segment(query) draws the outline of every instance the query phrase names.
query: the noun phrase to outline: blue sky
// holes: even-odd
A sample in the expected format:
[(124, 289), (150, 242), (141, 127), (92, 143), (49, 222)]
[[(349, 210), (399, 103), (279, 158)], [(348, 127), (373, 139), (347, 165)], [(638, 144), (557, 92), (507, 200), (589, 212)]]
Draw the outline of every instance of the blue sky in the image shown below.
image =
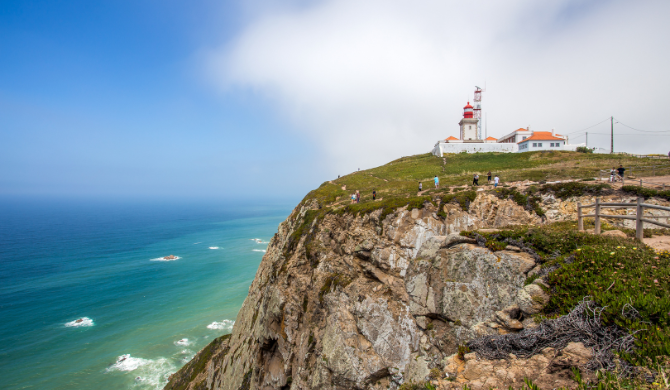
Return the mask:
[[(398, 0), (245, 1), (4, 1), (0, 5), (0, 194), (64, 196), (288, 197), (297, 199), (326, 180), (357, 169), (380, 165), (399, 156), (428, 152), (437, 139), (456, 134), (460, 114), (475, 85), (488, 84), (483, 101), (490, 136), (498, 137), (520, 127), (574, 134), (575, 142), (584, 142), (582, 130), (612, 115), (632, 128), (655, 131), (669, 130), (659, 114), (670, 102), (664, 92), (670, 85), (664, 39), (670, 32), (664, 18), (670, 10), (667, 1), (581, 1), (553, 0), (539, 3), (528, 0), (482, 1), (475, 5), (454, 1), (425, 0), (411, 4)], [(662, 133), (643, 133), (617, 124), (616, 150), (647, 153), (667, 153), (668, 138)], [(590, 146), (609, 147), (606, 122), (589, 130)]]
[(310, 157), (306, 145), (275, 119), (271, 108), (249, 91), (226, 93), (211, 88), (198, 72), (197, 53), (203, 47), (224, 42), (239, 26), (242, 16), (234, 3), (219, 5), (211, 2), (116, 1), (4, 1), (0, 7), (0, 117), (0, 194), (147, 196), (170, 193), (179, 196), (210, 197), (234, 195), (240, 191), (256, 193), (260, 184), (271, 187), (281, 196), (294, 196), (318, 182), (292, 178), (289, 173), (310, 174), (301, 161), (290, 156), (300, 151), (303, 157)]

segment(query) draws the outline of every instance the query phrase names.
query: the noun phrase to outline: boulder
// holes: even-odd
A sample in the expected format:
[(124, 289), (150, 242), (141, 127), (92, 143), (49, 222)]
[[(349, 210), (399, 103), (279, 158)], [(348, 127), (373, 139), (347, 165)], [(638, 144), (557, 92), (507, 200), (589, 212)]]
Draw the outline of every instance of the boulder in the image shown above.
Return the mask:
[(516, 301), (517, 304), (523, 313), (528, 316), (539, 313), (546, 305), (549, 301), (550, 297), (541, 287), (536, 284), (530, 284), (519, 290)]
[(610, 230), (602, 233), (603, 236), (608, 236), (622, 238), (627, 238), (628, 236), (623, 232), (619, 230)]

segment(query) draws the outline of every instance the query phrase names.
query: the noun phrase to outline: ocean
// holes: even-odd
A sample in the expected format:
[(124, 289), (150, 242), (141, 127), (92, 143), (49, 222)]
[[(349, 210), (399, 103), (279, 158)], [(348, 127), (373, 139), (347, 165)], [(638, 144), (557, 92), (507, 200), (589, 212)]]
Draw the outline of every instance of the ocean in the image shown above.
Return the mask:
[[(264, 205), (232, 202), (173, 202), (19, 199), (0, 199), (0, 389), (162, 389), (168, 376), (182, 366), (213, 338), (229, 333), (269, 241), (295, 204)], [(178, 259), (168, 261), (161, 259), (172, 254)]]

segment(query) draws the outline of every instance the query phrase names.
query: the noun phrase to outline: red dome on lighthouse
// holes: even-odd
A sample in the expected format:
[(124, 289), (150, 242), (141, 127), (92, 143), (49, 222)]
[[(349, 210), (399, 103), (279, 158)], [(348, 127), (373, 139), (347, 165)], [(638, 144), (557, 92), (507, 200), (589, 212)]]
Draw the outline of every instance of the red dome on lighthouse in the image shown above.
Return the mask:
[(472, 107), (469, 103), (469, 101), (466, 106), (464, 108), (464, 118), (473, 118), (473, 105)]

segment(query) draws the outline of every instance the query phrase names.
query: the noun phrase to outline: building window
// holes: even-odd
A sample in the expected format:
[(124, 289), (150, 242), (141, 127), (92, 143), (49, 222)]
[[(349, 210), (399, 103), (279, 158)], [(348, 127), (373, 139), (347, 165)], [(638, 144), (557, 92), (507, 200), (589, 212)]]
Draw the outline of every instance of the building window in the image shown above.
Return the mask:
[(550, 147), (554, 147), (554, 143), (552, 143), (551, 142)]
[(542, 143), (538, 143), (538, 147), (542, 147), (544, 145)]
[(533, 143), (533, 147), (537, 147), (539, 145), (537, 143)]
[(523, 135), (522, 140), (524, 140), (528, 137), (524, 136)]

